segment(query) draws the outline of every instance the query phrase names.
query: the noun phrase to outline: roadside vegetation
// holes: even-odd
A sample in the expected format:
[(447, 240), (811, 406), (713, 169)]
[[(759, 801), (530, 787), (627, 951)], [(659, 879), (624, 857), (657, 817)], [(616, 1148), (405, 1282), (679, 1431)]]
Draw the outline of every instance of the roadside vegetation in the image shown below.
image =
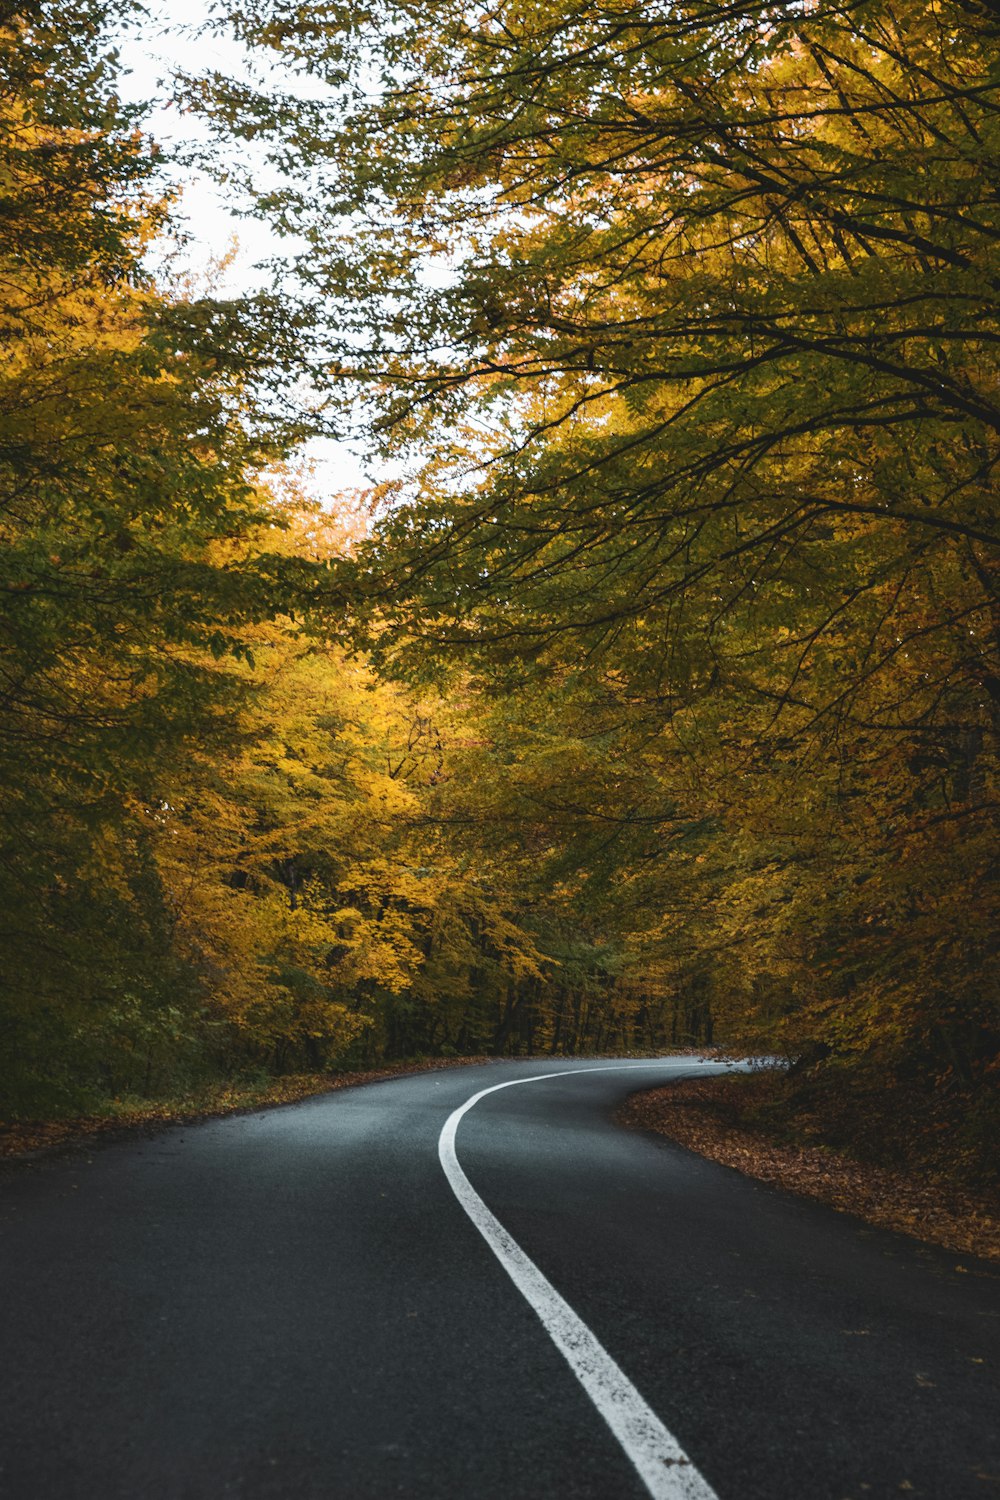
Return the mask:
[[(978, 0), (640, 6), (629, 0), (449, 9), (431, 1), (302, 9), (277, 0), (219, 6), (210, 23), (245, 49), (244, 70), (176, 78), (176, 99), (212, 132), (201, 159), (241, 205), (291, 237), (270, 291), (235, 298), (174, 276), (161, 252), (184, 172), (119, 98), (114, 36), (143, 17), (127, 5), (42, 0), (9, 8), (0, 29), (4, 311), (0, 403), (0, 1115), (12, 1122), (112, 1113), (120, 1099), (162, 1101), (422, 1057), (638, 1051), (713, 1042), (788, 1057), (854, 1150), (879, 1114), (916, 1142), (940, 1119), (943, 1164), (984, 1180), (1000, 1124), (998, 776), (1000, 589), (996, 494), (1000, 423), (1000, 21)], [(317, 496), (297, 456), (304, 439), (359, 432), (393, 479), (365, 494)], [(794, 1091), (772, 1101), (772, 1126), (794, 1128)]]
[(894, 1230), (962, 1254), (1000, 1261), (1000, 1176), (990, 1144), (979, 1138), (964, 1099), (942, 1090), (907, 1096), (897, 1082), (889, 1089), (871, 1084), (859, 1098), (859, 1079), (850, 1076), (840, 1088), (821, 1073), (800, 1081), (769, 1071), (692, 1079), (633, 1095), (618, 1114), (621, 1124), (660, 1134), (700, 1154), (778, 1188), (814, 1198), (880, 1228)]

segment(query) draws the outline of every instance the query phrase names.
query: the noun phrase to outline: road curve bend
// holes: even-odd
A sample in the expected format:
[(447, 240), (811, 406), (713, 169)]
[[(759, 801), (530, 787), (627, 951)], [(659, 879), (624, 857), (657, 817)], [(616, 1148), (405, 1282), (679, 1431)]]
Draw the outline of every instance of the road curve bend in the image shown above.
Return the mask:
[(899, 1495), (955, 1500), (1000, 1493), (997, 1368), (1000, 1351), (1000, 1277), (984, 1263), (924, 1246), (758, 1184), (659, 1139), (620, 1129), (612, 1116), (629, 1092), (720, 1065), (678, 1057), (641, 1063), (507, 1062), (393, 1079), (251, 1116), (231, 1117), (20, 1169), (0, 1183), (0, 1495), (6, 1500), (334, 1500), (565, 1500), (868, 1500)]

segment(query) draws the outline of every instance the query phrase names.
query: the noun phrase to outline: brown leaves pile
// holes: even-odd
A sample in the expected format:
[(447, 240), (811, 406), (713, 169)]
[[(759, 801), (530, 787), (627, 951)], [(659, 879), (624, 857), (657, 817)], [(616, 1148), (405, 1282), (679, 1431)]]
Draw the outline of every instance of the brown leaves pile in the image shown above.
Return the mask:
[(1000, 1203), (995, 1199), (932, 1176), (920, 1176), (857, 1160), (825, 1146), (778, 1143), (759, 1128), (750, 1128), (735, 1117), (733, 1080), (723, 1078), (689, 1080), (631, 1096), (619, 1114), (620, 1122), (631, 1127), (655, 1131), (706, 1157), (775, 1186), (820, 1200), (840, 1211), (854, 1214), (875, 1226), (898, 1231), (949, 1250), (1000, 1262)]

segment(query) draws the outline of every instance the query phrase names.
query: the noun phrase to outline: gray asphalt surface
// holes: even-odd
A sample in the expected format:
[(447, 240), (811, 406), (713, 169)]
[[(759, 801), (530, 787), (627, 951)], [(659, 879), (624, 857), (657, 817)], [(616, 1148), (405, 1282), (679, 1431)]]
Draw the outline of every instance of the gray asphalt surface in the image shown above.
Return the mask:
[[(234, 1117), (23, 1169), (0, 1183), (0, 1272), (4, 1283), (0, 1377), (0, 1494), (12, 1500), (376, 1500), (403, 1495), (418, 1500), (643, 1500), (643, 1486), (535, 1317), (454, 1199), (436, 1158), (444, 1119), (473, 1092), (504, 1079), (588, 1064), (522, 1061), (426, 1074), (348, 1090), (254, 1116)], [(698, 1067), (687, 1058), (634, 1074), (616, 1067), (500, 1091), (475, 1107), (459, 1126), (458, 1155), (475, 1189), (600, 1339), (724, 1500), (960, 1500), (1000, 1495), (1000, 1276), (983, 1262), (926, 1247), (752, 1182), (656, 1138), (621, 1130), (611, 1116), (628, 1093)]]

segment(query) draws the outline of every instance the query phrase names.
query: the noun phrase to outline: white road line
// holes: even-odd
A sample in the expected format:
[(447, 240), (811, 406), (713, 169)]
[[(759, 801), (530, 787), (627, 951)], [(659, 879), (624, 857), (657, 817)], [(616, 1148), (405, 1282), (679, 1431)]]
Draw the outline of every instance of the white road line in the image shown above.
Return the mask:
[(567, 1070), (511, 1080), (477, 1092), (449, 1116), (439, 1138), (439, 1160), (457, 1199), (521, 1293), (526, 1298), (634, 1466), (654, 1500), (717, 1500), (717, 1496), (611, 1356), (476, 1193), (458, 1161), (455, 1144), (457, 1128), (463, 1116), (487, 1095), (512, 1086), (585, 1073), (665, 1065), (660, 1062)]

